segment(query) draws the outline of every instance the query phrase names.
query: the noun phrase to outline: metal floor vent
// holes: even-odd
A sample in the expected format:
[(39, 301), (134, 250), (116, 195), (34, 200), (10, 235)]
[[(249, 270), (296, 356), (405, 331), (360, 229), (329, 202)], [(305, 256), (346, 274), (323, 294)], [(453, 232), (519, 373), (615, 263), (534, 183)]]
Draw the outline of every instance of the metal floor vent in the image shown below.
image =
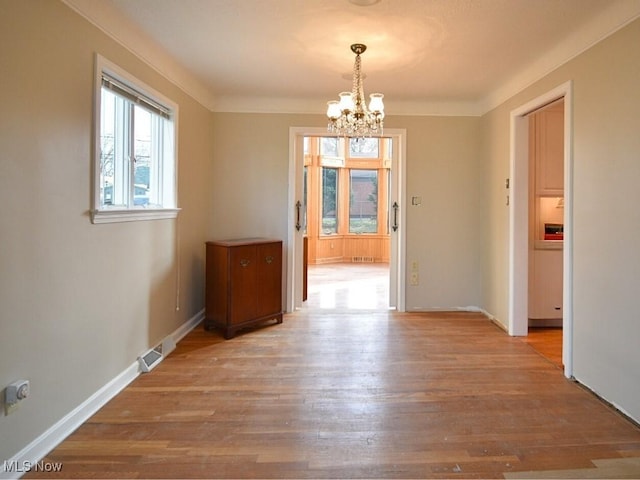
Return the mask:
[(154, 349), (150, 350), (146, 353), (138, 358), (141, 371), (146, 373), (152, 370), (163, 358), (161, 345)]
[(355, 263), (372, 263), (374, 262), (374, 258), (369, 256), (353, 256), (352, 258), (352, 262)]
[(141, 371), (145, 373), (149, 372), (163, 360), (164, 356), (168, 355), (176, 346), (175, 342), (171, 336), (169, 336), (163, 340), (161, 344), (150, 350), (138, 358)]

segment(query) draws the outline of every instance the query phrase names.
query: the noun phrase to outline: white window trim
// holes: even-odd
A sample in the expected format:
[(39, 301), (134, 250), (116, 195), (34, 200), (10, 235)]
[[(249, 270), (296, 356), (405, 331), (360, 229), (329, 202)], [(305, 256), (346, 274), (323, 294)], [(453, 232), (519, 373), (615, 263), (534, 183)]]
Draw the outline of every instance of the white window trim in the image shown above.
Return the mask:
[[(96, 53), (95, 61), (94, 90), (94, 126), (92, 166), (93, 170), (91, 221), (95, 224), (166, 219), (176, 219), (180, 210), (178, 204), (178, 105), (124, 70), (117, 65)], [(173, 141), (174, 157), (173, 205), (160, 208), (156, 207), (134, 206), (127, 208), (116, 207), (108, 208), (100, 208), (100, 137), (101, 127), (100, 122), (102, 79), (103, 72), (115, 78), (170, 109), (172, 113), (172, 121), (174, 125), (174, 137)]]
[(109, 223), (152, 220), (167, 219), (172, 219), (177, 218), (180, 208), (173, 208), (153, 209), (141, 207), (136, 207), (129, 209), (111, 209), (93, 210), (92, 221), (94, 224)]

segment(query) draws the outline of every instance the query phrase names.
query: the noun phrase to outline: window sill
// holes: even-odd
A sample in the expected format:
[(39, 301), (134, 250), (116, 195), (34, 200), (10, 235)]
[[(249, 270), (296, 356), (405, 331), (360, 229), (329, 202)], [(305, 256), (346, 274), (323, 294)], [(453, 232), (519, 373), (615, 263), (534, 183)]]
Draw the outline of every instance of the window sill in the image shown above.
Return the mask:
[(112, 223), (135, 221), (160, 220), (163, 219), (176, 219), (180, 210), (179, 208), (154, 209), (140, 208), (141, 209), (111, 210), (93, 210), (91, 213), (91, 220), (93, 224)]

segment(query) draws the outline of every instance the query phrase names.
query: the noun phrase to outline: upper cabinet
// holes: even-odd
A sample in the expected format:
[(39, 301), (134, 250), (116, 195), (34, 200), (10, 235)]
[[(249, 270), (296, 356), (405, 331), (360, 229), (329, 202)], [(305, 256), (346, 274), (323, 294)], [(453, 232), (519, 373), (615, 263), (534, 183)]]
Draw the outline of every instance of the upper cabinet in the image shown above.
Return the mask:
[(530, 187), (530, 237), (534, 249), (561, 249), (564, 236), (564, 100), (560, 99), (549, 105), (529, 115)]
[(564, 190), (564, 105), (561, 100), (540, 111), (532, 114), (530, 124), (531, 131), (530, 135), (536, 140), (532, 143), (533, 155), (535, 166), (535, 195), (540, 196), (562, 197)]

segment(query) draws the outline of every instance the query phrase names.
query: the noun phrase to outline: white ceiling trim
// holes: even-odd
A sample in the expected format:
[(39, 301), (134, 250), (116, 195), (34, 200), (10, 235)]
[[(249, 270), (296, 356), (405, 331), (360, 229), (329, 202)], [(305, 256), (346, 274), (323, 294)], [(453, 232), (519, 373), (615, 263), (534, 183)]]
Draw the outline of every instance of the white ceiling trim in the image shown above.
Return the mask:
[(612, 3), (607, 10), (577, 31), (571, 33), (564, 42), (557, 44), (552, 51), (548, 52), (543, 56), (495, 89), (480, 102), (480, 109), (483, 114), (498, 106), (537, 81), (568, 62), (633, 21), (640, 17), (640, 0), (631, 0), (625, 3)]
[[(303, 100), (299, 99), (272, 97), (217, 97), (211, 109), (215, 112), (244, 113), (279, 113), (324, 115), (325, 113), (327, 99), (319, 98)], [(482, 116), (481, 105), (477, 102), (459, 102), (405, 101), (385, 100), (385, 111), (392, 111), (394, 116), (404, 115), (411, 116)]]
[[(219, 97), (209, 90), (193, 75), (124, 15), (108, 3), (100, 0), (61, 0), (67, 5), (131, 52), (156, 71), (164, 76), (206, 108), (214, 112), (323, 114), (326, 99), (288, 99), (269, 97)], [(385, 99), (386, 110), (396, 115), (480, 116), (491, 110), (605, 38), (611, 35), (640, 16), (640, 0), (629, 0), (625, 2), (614, 3), (600, 15), (570, 35), (549, 52), (512, 77), (507, 79), (484, 98), (469, 102), (426, 101), (422, 102), (395, 102)]]
[(197, 78), (179, 63), (152, 39), (118, 10), (109, 3), (101, 0), (60, 0), (125, 48), (157, 72), (169, 80), (203, 106), (210, 110), (214, 102), (213, 94)]

